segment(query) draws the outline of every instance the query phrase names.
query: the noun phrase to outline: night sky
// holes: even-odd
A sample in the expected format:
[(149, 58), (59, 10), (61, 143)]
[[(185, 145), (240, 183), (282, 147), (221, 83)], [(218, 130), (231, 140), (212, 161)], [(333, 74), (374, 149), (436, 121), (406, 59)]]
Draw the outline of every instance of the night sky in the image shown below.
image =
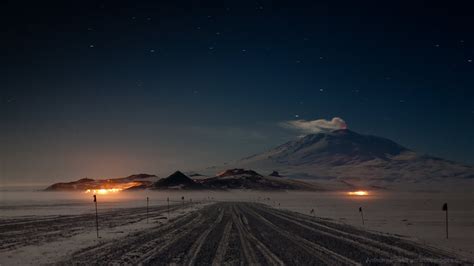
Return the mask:
[(406, 1), (406, 5), (393, 1), (326, 1), (277, 3), (268, 1), (159, 1), (122, 3), (118, 1), (73, 1), (28, 3), (16, 1), (2, 5), (2, 53), (1, 103), (1, 185), (26, 182), (32, 184), (81, 178), (116, 177), (142, 172), (166, 175), (177, 169), (184, 170), (215, 165), (268, 149), (301, 134), (280, 125), (286, 121), (343, 118), (352, 131), (386, 137), (417, 151), (474, 165), (474, 5), (453, 1), (436, 4), (431, 1)]

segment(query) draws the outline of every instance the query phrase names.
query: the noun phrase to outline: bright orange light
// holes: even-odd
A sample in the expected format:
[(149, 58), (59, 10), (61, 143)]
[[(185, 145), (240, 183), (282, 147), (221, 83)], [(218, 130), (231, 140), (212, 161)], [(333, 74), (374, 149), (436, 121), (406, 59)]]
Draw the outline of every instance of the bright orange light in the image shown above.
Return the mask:
[(349, 192), (346, 194), (353, 196), (366, 196), (370, 194), (366, 191), (352, 191), (354, 192)]
[(87, 188), (84, 192), (86, 193), (101, 194), (115, 193), (136, 186), (140, 185), (142, 183), (136, 182), (128, 182), (130, 183), (112, 184), (106, 184), (100, 188), (88, 189)]
[(88, 189), (84, 192), (86, 193), (101, 194), (108, 194), (110, 192), (115, 193), (121, 191), (122, 191), (122, 189), (116, 188), (113, 188), (109, 189)]

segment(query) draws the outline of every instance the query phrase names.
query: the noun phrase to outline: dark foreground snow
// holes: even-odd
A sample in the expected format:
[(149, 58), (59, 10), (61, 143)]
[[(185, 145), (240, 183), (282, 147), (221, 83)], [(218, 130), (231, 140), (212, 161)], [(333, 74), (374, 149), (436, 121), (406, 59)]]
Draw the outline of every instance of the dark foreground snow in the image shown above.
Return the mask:
[[(222, 202), (191, 209), (187, 206), (176, 205), (171, 208), (173, 213), (181, 209), (181, 215), (172, 215), (170, 222), (160, 222), (168, 214), (165, 207), (153, 208), (150, 212), (151, 222), (126, 234), (108, 238), (106, 233), (103, 239), (87, 246), (78, 245), (74, 250), (52, 261), (43, 262), (62, 265), (85, 264), (154, 264), (218, 265), (225, 264), (264, 264), (316, 265), (325, 264), (336, 265), (381, 263), (454, 264), (463, 262), (451, 254), (394, 237), (361, 230), (351, 226), (338, 224), (325, 220), (297, 213), (275, 209), (262, 204), (254, 203)], [(10, 254), (10, 260), (4, 260), (5, 265), (15, 261), (15, 249), (30, 245), (34, 245), (63, 238), (71, 238), (94, 225), (80, 226), (85, 222), (89, 223), (91, 216), (83, 215), (72, 218), (68, 217), (46, 220), (18, 220), (4, 221), (0, 226), (0, 233), (4, 236), (9, 235), (8, 239), (4, 238), (0, 239), (0, 254)], [(108, 227), (118, 229), (146, 218), (144, 209), (134, 208), (105, 214), (108, 222), (104, 226), (104, 231)]]

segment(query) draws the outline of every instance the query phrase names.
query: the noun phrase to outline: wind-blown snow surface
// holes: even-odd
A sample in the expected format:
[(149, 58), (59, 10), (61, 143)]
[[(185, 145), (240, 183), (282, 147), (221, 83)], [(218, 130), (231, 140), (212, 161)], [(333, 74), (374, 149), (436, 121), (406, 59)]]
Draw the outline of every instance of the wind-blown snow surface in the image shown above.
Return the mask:
[[(82, 249), (100, 244), (115, 243), (134, 235), (139, 235), (158, 225), (167, 223), (166, 199), (170, 198), (172, 202), (171, 218), (187, 214), (194, 210), (201, 209), (206, 204), (190, 204), (191, 198), (194, 203), (211, 199), (218, 202), (229, 201), (259, 202), (276, 208), (292, 210), (308, 215), (311, 209), (315, 209), (315, 216), (331, 219), (327, 221), (357, 226), (363, 230), (378, 231), (401, 235), (418, 243), (440, 247), (450, 252), (454, 252), (473, 260), (474, 244), (474, 194), (422, 193), (390, 193), (382, 191), (370, 192), (369, 197), (350, 197), (341, 192), (256, 192), (235, 190), (227, 192), (204, 191), (194, 192), (143, 191), (99, 196), (99, 212), (101, 231), (101, 240), (96, 240), (94, 224), (94, 209), (91, 195), (82, 193), (70, 194), (73, 199), (64, 204), (68, 194), (52, 192), (12, 192), (8, 194), (2, 192), (0, 227), (0, 264), (4, 265), (19, 264), (34, 264), (67, 260), (68, 256)], [(448, 202), (450, 218), (450, 239), (446, 241), (444, 233), (444, 212), (440, 210), (443, 202)], [(147, 195), (150, 199), (150, 223), (146, 223), (145, 205)], [(3, 231), (1, 227), (9, 224), (19, 224), (18, 231), (13, 230)], [(361, 226), (359, 207), (364, 208), (365, 226)], [(32, 220), (36, 224), (34, 228), (26, 227), (25, 222)], [(39, 203), (33, 201), (41, 196)], [(181, 199), (183, 195), (185, 199), (183, 206)]]
[(460, 187), (466, 184), (474, 184), (474, 167), (426, 155), (420, 155), (388, 139), (372, 136), (359, 134), (349, 130), (338, 130), (333, 132), (313, 134), (289, 142), (263, 153), (254, 155), (232, 163), (217, 169), (213, 168), (208, 170), (217, 171), (231, 167), (237, 167), (255, 170), (262, 173), (271, 173), (274, 169), (284, 176), (309, 179), (330, 179), (344, 182), (357, 186), (400, 186), (428, 187), (433, 184), (441, 184), (441, 188), (447, 183), (460, 183)]

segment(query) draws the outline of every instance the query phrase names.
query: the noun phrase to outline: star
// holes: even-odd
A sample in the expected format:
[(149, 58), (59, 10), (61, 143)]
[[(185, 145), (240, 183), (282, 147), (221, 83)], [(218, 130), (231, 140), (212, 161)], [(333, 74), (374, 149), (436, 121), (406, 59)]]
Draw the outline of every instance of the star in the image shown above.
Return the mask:
[(90, 48), (94, 48), (95, 47), (94, 44), (90, 44), (89, 46)]
[(244, 52), (248, 51), (245, 49), (240, 50), (243, 52)]
[(321, 92), (323, 92), (325, 90), (321, 88), (321, 89), (318, 90)]
[(468, 63), (472, 63), (473, 60), (472, 59), (468, 59), (467, 61)]
[(153, 49), (151, 49), (150, 52), (153, 53), (156, 51)]
[(299, 118), (299, 115), (297, 114), (296, 113), (295, 118)]
[(439, 48), (441, 46), (438, 44), (433, 45), (437, 48)]

